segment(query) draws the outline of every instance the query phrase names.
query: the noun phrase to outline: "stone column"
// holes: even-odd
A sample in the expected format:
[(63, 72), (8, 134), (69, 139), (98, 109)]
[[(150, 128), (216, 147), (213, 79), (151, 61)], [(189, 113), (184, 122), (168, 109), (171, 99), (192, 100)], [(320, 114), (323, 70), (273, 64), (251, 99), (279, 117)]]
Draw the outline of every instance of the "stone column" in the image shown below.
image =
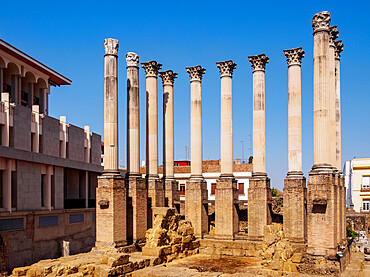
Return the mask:
[(118, 40), (112, 39), (106, 39), (104, 44), (105, 48), (105, 98), (104, 113), (105, 129), (104, 127), (105, 152), (104, 171), (103, 175), (98, 177), (98, 184), (96, 201), (96, 247), (99, 249), (113, 248), (123, 246), (127, 244), (127, 216), (126, 212), (127, 202), (127, 191), (124, 178), (119, 174), (118, 167), (118, 114), (117, 91), (117, 62)]
[(333, 65), (330, 61), (329, 41), (330, 35), (329, 24), (330, 26), (331, 14), (325, 11), (315, 14), (312, 20), (314, 42), (313, 56), (314, 84), (314, 139), (313, 143), (314, 149), (314, 165), (309, 175), (307, 202), (307, 221), (307, 253), (316, 256), (336, 256), (338, 243), (337, 238), (338, 227), (337, 202), (336, 176), (331, 165), (333, 159), (331, 158), (332, 150), (331, 138), (332, 136), (330, 123), (332, 119), (330, 101), (332, 100), (330, 80), (330, 66)]
[(112, 173), (119, 174), (118, 165), (118, 91), (117, 68), (117, 64), (118, 40), (112, 39), (106, 39), (104, 44), (105, 48), (104, 65), (105, 63), (104, 78), (104, 90), (105, 94), (104, 109), (104, 173)]
[(191, 87), (191, 148), (191, 175), (186, 184), (185, 197), (185, 215), (186, 219), (191, 221), (194, 228), (195, 236), (201, 238), (204, 234), (208, 232), (208, 202), (207, 204), (208, 197), (207, 184), (203, 177), (202, 170), (202, 113), (201, 90), (201, 85), (203, 74), (205, 74), (205, 69), (199, 65), (198, 66), (188, 67), (186, 69), (189, 74)]
[(329, 83), (330, 97), (329, 101), (330, 117), (330, 163), (335, 169), (336, 165), (336, 105), (335, 101), (336, 97), (336, 92), (335, 88), (336, 84), (335, 75), (335, 41), (338, 37), (339, 32), (336, 26), (331, 26), (329, 34), (329, 49), (328, 53), (329, 67)]
[(335, 42), (335, 83), (336, 81), (335, 87), (336, 95), (335, 99), (336, 121), (336, 167), (339, 171), (340, 174), (339, 179), (340, 198), (342, 202), (341, 205), (341, 223), (342, 221), (341, 230), (341, 237), (342, 241), (346, 239), (346, 192), (344, 184), (344, 179), (343, 175), (341, 171), (342, 166), (341, 163), (341, 104), (340, 100), (341, 96), (340, 87), (340, 61), (341, 53), (343, 50), (343, 44), (341, 40)]
[(127, 72), (127, 171), (129, 175), (140, 176), (140, 139), (139, 106), (139, 57), (136, 53), (130, 52), (126, 54)]
[(298, 243), (305, 243), (307, 234), (305, 226), (307, 225), (306, 210), (306, 180), (302, 172), (302, 144), (301, 111), (301, 61), (305, 53), (300, 46), (299, 48), (284, 50), (284, 54), (287, 58), (288, 68), (288, 173), (285, 179), (284, 192), (284, 234), (290, 241)]
[(335, 42), (335, 96), (335, 108), (336, 114), (335, 118), (336, 120), (335, 124), (336, 128), (336, 163), (335, 165), (338, 170), (341, 170), (342, 167), (341, 162), (341, 104), (340, 100), (341, 96), (340, 85), (340, 61), (341, 53), (343, 50), (343, 44), (341, 40)]
[(140, 173), (140, 152), (139, 107), (139, 57), (136, 53), (130, 52), (126, 54), (127, 72), (127, 161), (128, 165), (127, 170), (126, 179), (129, 189), (129, 196), (131, 197), (132, 209), (132, 225), (128, 226), (128, 228), (132, 228), (132, 238), (133, 242), (143, 240), (145, 239), (145, 235), (147, 228), (147, 199), (148, 193), (145, 181)]
[[(159, 179), (158, 172), (158, 140), (157, 97), (157, 82), (158, 72), (162, 67), (162, 65), (155, 61), (151, 61), (142, 63), (142, 67), (145, 69), (146, 77), (146, 89), (147, 101), (146, 105), (147, 113), (146, 128), (147, 132), (146, 137), (146, 144), (147, 148), (146, 152), (146, 177), (148, 189), (148, 196), (151, 202), (151, 207), (165, 207), (165, 201), (163, 182)], [(151, 209), (149, 210), (151, 215), (148, 214), (148, 229), (153, 225), (151, 221), (153, 217)]]
[(234, 177), (233, 172), (233, 147), (232, 124), (232, 75), (236, 65), (233, 61), (229, 60), (228, 61), (218, 62), (216, 64), (220, 71), (221, 85), (221, 142), (221, 173), (220, 178), (216, 181), (215, 200), (215, 233), (216, 237), (222, 239), (233, 238), (239, 229), (238, 206), (238, 195), (237, 182)]
[(32, 109), (33, 103), (34, 87), (35, 87), (34, 83), (28, 83), (28, 107)]
[(173, 90), (174, 80), (179, 75), (171, 70), (163, 72), (158, 73), (162, 79), (163, 87), (163, 155), (163, 178), (165, 190), (165, 194), (166, 202), (168, 207), (175, 207), (175, 202), (179, 209), (180, 196), (178, 187), (178, 183), (174, 177), (174, 127), (173, 104)]
[(248, 58), (252, 65), (253, 73), (253, 171), (248, 192), (248, 235), (253, 240), (262, 240), (263, 238), (264, 227), (271, 223), (271, 217), (269, 205), (271, 199), (270, 180), (267, 176), (266, 171), (265, 136), (265, 68), (267, 63), (269, 62), (269, 58), (264, 54), (253, 56), (249, 56)]
[(4, 195), (4, 207), (8, 212), (12, 212), (12, 166), (12, 160), (8, 159), (6, 161), (5, 169), (3, 177)]
[(313, 87), (314, 93), (314, 114), (313, 122), (314, 126), (313, 130), (314, 136), (313, 146), (314, 150), (314, 165), (322, 165), (327, 166), (331, 164), (330, 151), (331, 146), (330, 143), (330, 107), (330, 79), (329, 75), (330, 71), (329, 42), (330, 33), (329, 35), (330, 13), (328, 12), (322, 12), (315, 15), (312, 21), (313, 25), (314, 33), (313, 32), (314, 40), (313, 67), (314, 73)]
[[(33, 152), (39, 153), (40, 139), (40, 134), (42, 134), (42, 126), (40, 123), (39, 105), (33, 105), (32, 108), (32, 112), (35, 116), (35, 132), (33, 142), (33, 147), (32, 145)], [(33, 135), (32, 133), (31, 136)]]

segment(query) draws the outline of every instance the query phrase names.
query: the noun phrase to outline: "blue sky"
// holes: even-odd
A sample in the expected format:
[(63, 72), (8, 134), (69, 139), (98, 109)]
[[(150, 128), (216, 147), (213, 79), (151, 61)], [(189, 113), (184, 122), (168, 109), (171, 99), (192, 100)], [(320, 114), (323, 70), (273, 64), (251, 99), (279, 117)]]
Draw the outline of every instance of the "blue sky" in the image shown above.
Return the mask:
[[(369, 1), (190, 1), (113, 1), (7, 1), (2, 4), (0, 31), (1, 38), (69, 78), (73, 81), (72, 85), (53, 89), (50, 99), (50, 116), (58, 117), (66, 114), (68, 122), (79, 126), (90, 125), (93, 132), (103, 134), (103, 71), (104, 39), (110, 37), (119, 39), (119, 118), (120, 164), (126, 165), (126, 89), (125, 54), (130, 51), (138, 53), (142, 62), (154, 59), (163, 64), (163, 70), (171, 69), (179, 74), (174, 86), (175, 139), (175, 160), (186, 159), (185, 146), (190, 147), (190, 81), (184, 67), (201, 64), (207, 70), (204, 76), (202, 89), (203, 111), (203, 159), (218, 159), (220, 154), (220, 78), (215, 62), (230, 59), (237, 63), (233, 78), (234, 158), (242, 158), (242, 140), (244, 144), (245, 160), (251, 153), (250, 136), (252, 132), (252, 71), (247, 56), (264, 53), (271, 59), (266, 69), (266, 134), (267, 172), (271, 179), (272, 186), (282, 189), (287, 170), (287, 65), (282, 50), (302, 46), (306, 53), (302, 63), (303, 162), (303, 168), (306, 175), (313, 163), (312, 143), (312, 110), (313, 104), (312, 79), (312, 54), (313, 42), (311, 20), (314, 14), (326, 9), (332, 13), (332, 25), (337, 25), (344, 45), (341, 62), (342, 116), (342, 162), (357, 157), (370, 157), (370, 124), (369, 65), (370, 35), (368, 22), (370, 9)], [(145, 160), (145, 71), (140, 68), (141, 160)], [(158, 80), (159, 160), (162, 163), (162, 84)]]

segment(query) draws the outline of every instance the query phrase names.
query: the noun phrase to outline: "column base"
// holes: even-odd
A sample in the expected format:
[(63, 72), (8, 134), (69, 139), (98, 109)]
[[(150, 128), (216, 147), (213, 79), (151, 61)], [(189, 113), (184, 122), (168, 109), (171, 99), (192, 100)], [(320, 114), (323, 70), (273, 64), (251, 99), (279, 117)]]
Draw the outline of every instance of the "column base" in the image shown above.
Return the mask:
[(215, 238), (224, 239), (233, 239), (239, 230), (238, 201), (238, 193), (237, 182), (233, 176), (223, 177), (225, 176), (219, 178), (216, 182), (215, 199)]
[(127, 245), (127, 213), (126, 215), (127, 197), (128, 193), (124, 178), (121, 175), (109, 174), (98, 177), (98, 183), (96, 204), (96, 247), (106, 247), (113, 248)]
[(148, 192), (145, 180), (140, 175), (136, 174), (128, 175), (127, 173), (126, 178), (126, 184), (129, 189), (129, 196), (131, 199), (132, 207), (132, 212), (128, 214), (128, 223), (127, 223), (129, 231), (128, 232), (131, 236), (131, 242), (144, 241), (145, 237), (147, 228), (147, 202)]
[(270, 205), (271, 201), (271, 197), (270, 180), (267, 176), (267, 174), (262, 172), (252, 173), (249, 183), (248, 196), (248, 239), (255, 241), (262, 241), (264, 236), (264, 227), (272, 222)]
[(179, 186), (177, 181), (174, 179), (166, 179), (164, 180), (165, 196), (165, 206), (170, 207), (176, 208), (176, 210), (179, 214), (180, 211), (179, 209), (180, 207), (180, 194), (178, 186)]
[(306, 197), (307, 193), (306, 184), (306, 178), (304, 177), (302, 172), (288, 172), (287, 176), (284, 180), (283, 200), (284, 212), (284, 219), (283, 223), (284, 229), (284, 236), (292, 242), (297, 243), (306, 243), (307, 237), (307, 228), (306, 205)]
[(335, 174), (333, 168), (329, 165), (320, 165), (313, 167), (309, 174), (307, 201), (307, 253), (316, 256), (335, 256), (339, 245), (337, 233), (338, 232), (337, 199), (337, 191), (335, 183)]
[(207, 182), (202, 179), (191, 179), (186, 182), (185, 199), (185, 219), (191, 221), (194, 231), (194, 235), (198, 238), (203, 238), (203, 235), (208, 233), (208, 199)]

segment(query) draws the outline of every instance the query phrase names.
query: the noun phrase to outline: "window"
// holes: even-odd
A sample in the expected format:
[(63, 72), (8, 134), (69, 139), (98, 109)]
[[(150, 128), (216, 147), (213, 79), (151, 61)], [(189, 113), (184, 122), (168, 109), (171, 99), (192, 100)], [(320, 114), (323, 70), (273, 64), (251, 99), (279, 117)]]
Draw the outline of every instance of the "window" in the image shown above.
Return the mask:
[(363, 200), (362, 210), (366, 212), (369, 212), (370, 210), (370, 200)]
[(239, 195), (244, 195), (245, 194), (244, 191), (244, 183), (239, 183), (238, 186), (238, 191)]
[(21, 105), (25, 107), (28, 107), (28, 93), (24, 91), (21, 91)]
[(212, 183), (211, 186), (211, 195), (215, 195), (216, 183)]
[(185, 195), (185, 184), (180, 184), (180, 195)]
[(370, 176), (363, 176), (362, 179), (362, 189), (370, 189)]
[(46, 203), (46, 187), (45, 189), (46, 183), (46, 176), (47, 175), (43, 174), (41, 176), (41, 207), (45, 207)]

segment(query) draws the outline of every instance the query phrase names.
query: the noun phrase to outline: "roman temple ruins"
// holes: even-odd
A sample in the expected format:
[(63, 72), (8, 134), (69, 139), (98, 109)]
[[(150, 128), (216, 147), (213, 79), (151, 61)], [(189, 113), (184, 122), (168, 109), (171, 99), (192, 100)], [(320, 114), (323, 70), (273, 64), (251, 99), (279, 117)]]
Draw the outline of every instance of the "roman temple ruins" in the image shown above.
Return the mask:
[[(233, 75), (237, 73), (237, 64), (231, 60), (216, 62), (220, 78), (221, 117), (220, 122), (220, 174), (216, 182), (214, 203), (209, 198), (204, 173), (202, 151), (203, 144), (202, 127), (202, 81), (207, 70), (200, 65), (183, 68), (189, 75), (190, 108), (191, 174), (186, 183), (184, 217), (180, 216), (180, 196), (179, 185), (174, 176), (174, 106), (175, 80), (179, 75), (172, 70), (162, 71), (162, 64), (155, 60), (139, 63), (139, 55), (131, 51), (126, 54), (127, 88), (127, 171), (125, 176), (121, 175), (118, 164), (118, 67), (119, 41), (108, 37), (104, 43), (104, 170), (98, 181), (96, 196), (96, 242), (94, 250), (87, 255), (109, 255), (90, 267), (103, 276), (122, 276), (126, 273), (134, 271), (131, 276), (145, 276), (134, 272), (147, 266), (160, 264), (198, 253), (221, 257), (227, 256), (246, 257), (267, 271), (298, 272), (305, 274), (340, 274), (350, 262), (351, 249), (346, 237), (346, 195), (341, 164), (340, 60), (343, 44), (341, 40), (337, 40), (339, 32), (337, 26), (331, 26), (331, 13), (324, 11), (314, 15), (312, 20), (313, 36), (313, 165), (307, 177), (302, 173), (302, 120), (301, 97), (301, 69), (305, 51), (300, 47), (283, 50), (281, 54), (286, 56), (288, 79), (288, 171), (285, 178), (282, 200), (278, 205), (282, 210), (280, 222), (276, 221), (276, 208), (266, 166), (266, 106), (265, 73), (268, 69), (269, 57), (265, 54), (246, 56), (251, 65), (253, 80), (253, 171), (249, 181), (247, 213), (247, 228), (240, 228), (242, 214), (238, 191), (238, 186), (233, 169)], [(140, 171), (139, 84), (139, 71), (141, 65), (146, 79), (146, 171), (144, 176)], [(158, 152), (158, 75), (163, 84), (163, 153)], [(163, 178), (158, 173), (158, 156), (163, 154)]]

